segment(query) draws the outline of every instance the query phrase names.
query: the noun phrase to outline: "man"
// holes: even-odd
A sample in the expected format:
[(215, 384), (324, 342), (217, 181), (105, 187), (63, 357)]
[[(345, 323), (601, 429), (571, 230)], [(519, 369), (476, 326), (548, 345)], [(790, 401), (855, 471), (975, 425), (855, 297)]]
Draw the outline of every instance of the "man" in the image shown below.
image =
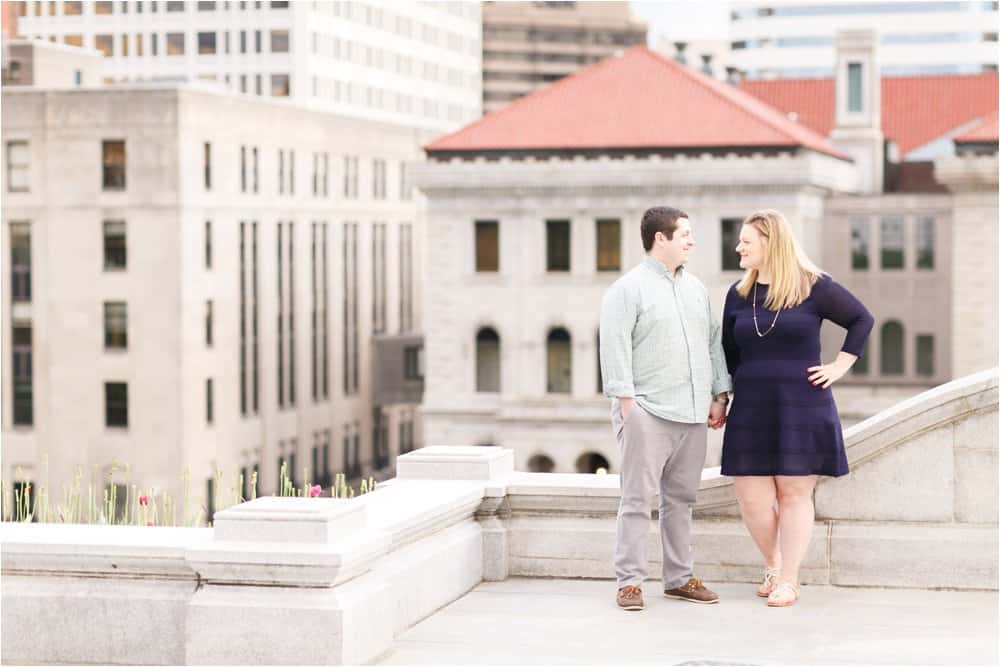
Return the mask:
[(614, 564), (618, 586), (617, 605), (626, 610), (643, 609), (641, 586), (647, 574), (646, 544), (653, 495), (660, 491), (659, 518), (663, 557), (662, 580), (666, 596), (703, 604), (716, 603), (719, 597), (694, 577), (690, 538), (693, 506), (704, 466), (708, 426), (719, 428), (724, 424), (730, 384), (721, 343), (721, 328), (711, 309), (706, 287), (684, 268), (694, 244), (688, 215), (674, 208), (656, 207), (644, 212), (640, 232), (647, 257), (610, 287), (603, 298), (600, 328), (600, 358), (606, 396), (612, 397), (612, 424), (621, 452), (621, 499), (618, 513)]

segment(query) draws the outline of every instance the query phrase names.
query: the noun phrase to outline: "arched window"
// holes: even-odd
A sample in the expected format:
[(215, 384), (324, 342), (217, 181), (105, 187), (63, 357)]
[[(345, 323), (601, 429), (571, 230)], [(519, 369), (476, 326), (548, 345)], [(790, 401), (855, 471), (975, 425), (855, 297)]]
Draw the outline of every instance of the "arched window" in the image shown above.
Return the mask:
[(904, 333), (902, 324), (896, 321), (888, 321), (881, 327), (881, 358), (880, 368), (882, 375), (899, 375), (904, 373)]
[(576, 469), (578, 473), (606, 473), (610, 472), (610, 465), (606, 458), (601, 454), (594, 452), (586, 452), (579, 457), (576, 462)]
[(572, 365), (571, 336), (565, 328), (557, 327), (550, 331), (547, 338), (547, 393), (571, 393), (572, 375)]
[(500, 339), (494, 328), (484, 327), (477, 332), (476, 341), (476, 391), (481, 392), (500, 392)]
[(555, 463), (551, 458), (543, 454), (539, 454), (531, 457), (528, 462), (528, 470), (531, 472), (541, 472), (548, 473), (554, 471)]

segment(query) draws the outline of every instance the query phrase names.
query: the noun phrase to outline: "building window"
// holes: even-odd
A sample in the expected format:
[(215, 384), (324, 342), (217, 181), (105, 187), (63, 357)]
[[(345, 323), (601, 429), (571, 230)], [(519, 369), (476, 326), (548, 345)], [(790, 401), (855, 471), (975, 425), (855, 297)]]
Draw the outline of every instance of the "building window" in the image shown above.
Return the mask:
[(142, 32), (135, 35), (135, 42), (136, 46), (135, 51), (135, 55), (139, 57), (143, 56), (144, 49), (143, 48), (143, 36)]
[(94, 3), (94, 13), (100, 15), (107, 15), (112, 14), (113, 8), (113, 1), (99, 0)]
[(372, 306), (372, 328), (374, 334), (384, 333), (386, 329), (387, 309), (386, 305), (387, 295), (386, 234), (386, 223), (374, 223), (372, 231), (372, 289), (373, 293)]
[(242, 220), (239, 225), (239, 345), (238, 349), (239, 359), (240, 405), (240, 415), (247, 416), (247, 368), (246, 364), (247, 348), (246, 295), (246, 223)]
[(285, 153), (283, 149), (279, 149), (278, 152), (278, 194), (285, 194), (285, 179), (284, 175), (285, 171)]
[(476, 272), (495, 272), (499, 271), (498, 221), (475, 221), (475, 268)]
[(206, 300), (205, 323), (205, 343), (207, 347), (212, 347), (213, 343), (213, 330), (214, 326), (213, 309), (213, 300)]
[(329, 399), (329, 370), (328, 347), (328, 267), (327, 222), (321, 222), (321, 300), (319, 308), (320, 331), (321, 385), (321, 394), (324, 399)]
[(12, 347), (13, 359), (12, 367), (13, 389), (13, 424), (19, 426), (31, 426), (33, 422), (33, 395), (32, 382), (33, 378), (32, 327), (30, 323), (14, 323), (12, 334)]
[(8, 192), (28, 192), (30, 183), (29, 176), (29, 145), (27, 141), (8, 141), (7, 146), (7, 174)]
[(934, 218), (926, 217), (916, 219), (915, 224), (916, 269), (933, 269), (935, 265), (935, 237)]
[(400, 199), (404, 200), (408, 200), (412, 199), (412, 187), (409, 181), (406, 163), (401, 161), (399, 165), (399, 177)]
[(404, 379), (409, 380), (418, 380), (422, 379), (423, 375), (421, 367), (421, 347), (417, 346), (408, 346), (404, 348)]
[(559, 326), (550, 331), (547, 338), (547, 393), (571, 393), (572, 365), (571, 338), (567, 330)]
[(216, 7), (216, 1), (202, 1), (200, 0), (197, 4), (198, 11), (215, 11)]
[(273, 74), (270, 76), (271, 96), (276, 97), (286, 97), (290, 96), (290, 79), (288, 74)]
[(206, 402), (206, 423), (211, 426), (214, 422), (214, 403), (213, 378), (206, 378), (206, 392), (205, 396)]
[(253, 193), (255, 194), (259, 193), (259, 174), (258, 151), (257, 147), (253, 147), (251, 152), (252, 154), (252, 179)]
[(105, 57), (112, 57), (114, 54), (114, 46), (113, 35), (107, 34), (98, 34), (94, 36), (94, 48), (102, 52)]
[(546, 270), (550, 272), (568, 272), (570, 268), (570, 220), (546, 220)]
[(127, 383), (121, 382), (104, 382), (105, 394), (105, 422), (107, 427), (121, 427), (123, 428), (128, 426), (128, 400)]
[(185, 4), (183, 0), (169, 0), (165, 3), (166, 5), (166, 12), (183, 12), (185, 8), (184, 6)]
[(344, 194), (345, 198), (358, 198), (359, 163), (359, 158), (355, 156), (344, 156)]
[(880, 339), (881, 345), (881, 374), (886, 375), (901, 375), (904, 371), (904, 334), (902, 324), (896, 321), (889, 321), (882, 326)]
[(353, 395), (358, 389), (358, 321), (359, 317), (357, 223), (348, 221), (344, 224), (343, 247), (343, 316), (342, 349), (343, 391), (345, 395)]
[[(239, 36), (239, 54), (247, 54), (247, 35), (246, 31), (240, 31)], [(246, 92), (245, 88), (242, 92)]]
[(83, 47), (83, 35), (78, 33), (74, 34), (68, 34), (64, 36), (64, 43), (71, 46)]
[(285, 53), (289, 52), (289, 33), (287, 29), (283, 30), (271, 30), (270, 34), (271, 50), (272, 53)]
[(596, 221), (597, 229), (597, 271), (619, 271), (621, 267), (621, 224), (619, 219), (601, 219)]
[(411, 330), (413, 325), (413, 287), (412, 264), (413, 260), (412, 245), (412, 224), (407, 223), (400, 225), (399, 256), (399, 319), (401, 332), (407, 332)]
[(494, 328), (484, 327), (479, 330), (476, 336), (476, 392), (500, 392), (500, 339)]
[(102, 144), (102, 182), (104, 190), (124, 190), (126, 183), (126, 155), (125, 142), (118, 140), (104, 140)]
[(215, 32), (198, 32), (198, 55), (203, 56), (215, 56)]
[(861, 112), (863, 104), (862, 99), (862, 67), (861, 63), (852, 62), (848, 63), (847, 82), (848, 89), (847, 110), (852, 113)]
[(10, 223), (11, 261), (11, 293), (13, 302), (31, 302), (31, 247), (30, 224), (25, 222)]
[(279, 408), (283, 408), (285, 404), (284, 355), (284, 295), (283, 280), (284, 276), (283, 261), (283, 223), (279, 222), (277, 228), (277, 350), (277, 384), (278, 404)]
[(295, 325), (294, 309), (296, 292), (294, 278), (295, 274), (294, 263), (294, 222), (288, 222), (288, 332), (289, 386), (289, 406), (294, 406), (296, 402), (296, 393), (297, 381), (296, 368)]
[(203, 147), (203, 159), (204, 181), (204, 186), (206, 191), (211, 190), (212, 184), (211, 159), (211, 142), (204, 142)]
[[(150, 52), (152, 56), (158, 56), (158, 33), (151, 33), (150, 38)], [(154, 6), (155, 9), (155, 3)]]
[(254, 414), (259, 413), (259, 321), (258, 298), (258, 222), (254, 220), (251, 224), (252, 237), (251, 254), (251, 348), (252, 374), (252, 409)]
[(254, 33), (254, 37), (255, 53), (262, 53), (262, 31), (256, 30)]
[(206, 271), (212, 269), (212, 224), (211, 220), (206, 220), (204, 227), (204, 262)]
[(904, 226), (902, 217), (891, 217), (881, 219), (881, 268), (890, 270), (903, 269), (905, 264), (904, 251)]
[(916, 335), (916, 372), (918, 375), (930, 377), (935, 374), (934, 367), (934, 335)]
[(246, 146), (240, 146), (240, 186), (241, 192), (246, 193), (247, 191), (247, 157)]
[(82, 2), (78, 0), (69, 0), (63, 3), (63, 15), (82, 15)]
[(373, 198), (377, 200), (384, 200), (387, 196), (387, 187), (386, 183), (387, 167), (386, 161), (381, 159), (373, 159), (373, 166), (372, 174), (373, 184)]
[(173, 33), (166, 33), (165, 37), (166, 41), (166, 55), (171, 56), (184, 55), (185, 51), (185, 33), (175, 32)]
[(852, 270), (868, 270), (870, 265), (869, 256), (869, 246), (870, 224), (867, 219), (852, 219), (850, 222), (851, 244), (851, 266)]
[(104, 302), (104, 349), (127, 349), (127, 307), (125, 302)]
[(128, 57), (129, 53), (129, 36), (126, 34), (121, 34), (121, 57)]
[(736, 251), (736, 247), (739, 242), (739, 234), (742, 223), (742, 220), (738, 218), (726, 218), (721, 220), (721, 265), (723, 271), (740, 271), (739, 262), (740, 258)]

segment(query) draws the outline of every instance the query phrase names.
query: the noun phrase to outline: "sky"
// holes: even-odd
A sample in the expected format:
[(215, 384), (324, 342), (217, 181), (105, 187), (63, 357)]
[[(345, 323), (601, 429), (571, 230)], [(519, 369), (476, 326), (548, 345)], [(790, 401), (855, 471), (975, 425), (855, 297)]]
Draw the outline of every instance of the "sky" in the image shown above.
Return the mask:
[(688, 41), (699, 39), (725, 39), (728, 35), (728, 24), (729, 3), (722, 0), (666, 0), (656, 1), (645, 0), (630, 2), (632, 13), (646, 20), (649, 25), (649, 44), (655, 46), (661, 34), (673, 40)]

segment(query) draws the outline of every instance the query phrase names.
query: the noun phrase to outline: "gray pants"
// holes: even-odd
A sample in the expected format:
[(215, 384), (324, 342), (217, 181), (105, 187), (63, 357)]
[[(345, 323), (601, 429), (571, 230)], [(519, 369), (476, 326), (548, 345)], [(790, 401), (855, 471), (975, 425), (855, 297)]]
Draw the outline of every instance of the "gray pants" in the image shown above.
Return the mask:
[(618, 587), (642, 584), (648, 574), (647, 550), (652, 498), (659, 491), (659, 522), (662, 547), (662, 579), (664, 591), (684, 585), (693, 575), (693, 559), (691, 547), (692, 506), (695, 502), (706, 454), (707, 428), (705, 424), (689, 424), (669, 421), (649, 414), (635, 402), (626, 420), (622, 419), (619, 402), (612, 401), (612, 423), (621, 454), (621, 499), (617, 517), (617, 529), (614, 563)]

